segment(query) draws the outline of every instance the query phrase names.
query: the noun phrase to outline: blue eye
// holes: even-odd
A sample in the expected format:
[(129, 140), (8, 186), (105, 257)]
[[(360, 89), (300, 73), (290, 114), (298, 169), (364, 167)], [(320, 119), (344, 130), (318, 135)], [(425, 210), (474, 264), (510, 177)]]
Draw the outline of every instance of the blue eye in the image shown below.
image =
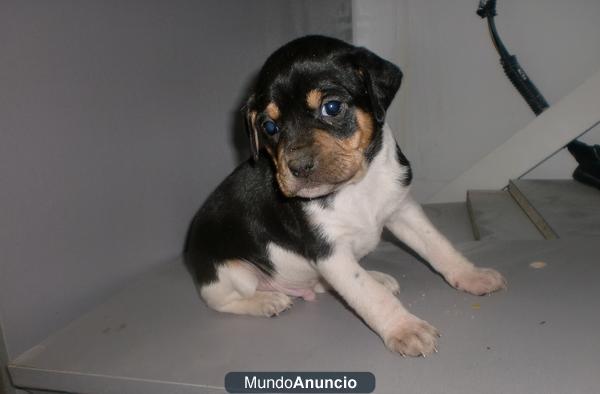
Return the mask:
[(342, 108), (342, 103), (339, 101), (335, 100), (331, 100), (323, 104), (321, 108), (321, 115), (326, 116), (335, 116), (339, 114)]
[(279, 132), (279, 128), (278, 127), (274, 122), (269, 120), (270, 121), (265, 121), (262, 126), (263, 126), (264, 131), (271, 136), (276, 134)]

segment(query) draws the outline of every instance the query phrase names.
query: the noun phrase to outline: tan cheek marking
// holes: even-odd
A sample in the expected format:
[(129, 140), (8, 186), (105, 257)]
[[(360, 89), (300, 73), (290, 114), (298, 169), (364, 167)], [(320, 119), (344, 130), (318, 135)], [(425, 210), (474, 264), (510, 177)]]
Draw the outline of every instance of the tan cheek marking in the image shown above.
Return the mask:
[(322, 130), (316, 129), (314, 135), (315, 143), (319, 145), (321, 149), (325, 152), (350, 153), (358, 148), (358, 144), (360, 140), (360, 133), (356, 132), (352, 137), (345, 139), (339, 139), (334, 137), (326, 131)]
[(320, 105), (322, 97), (322, 92), (314, 89), (308, 92), (306, 99), (307, 104), (309, 108), (314, 109), (318, 109)]
[(328, 150), (338, 150), (340, 149), (349, 154), (356, 150), (363, 152), (366, 150), (372, 141), (374, 133), (372, 116), (360, 109), (356, 109), (357, 129), (351, 137), (344, 139), (338, 139), (332, 136), (324, 130), (315, 130), (315, 141), (324, 148)]
[(347, 143), (348, 149), (353, 150), (357, 150), (361, 148), (361, 142), (363, 139), (363, 132), (361, 128), (358, 128), (353, 135), (353, 136), (347, 139)]
[(270, 118), (275, 121), (280, 117), (280, 112), (279, 108), (275, 103), (271, 102), (267, 105), (265, 111), (269, 117)]
[(291, 175), (288, 167), (285, 161), (285, 156), (283, 151), (283, 147), (278, 147), (277, 154), (272, 156), (274, 164), (276, 168), (276, 178), (279, 185), (280, 189), (284, 195), (289, 196), (292, 194), (288, 187), (288, 185), (286, 181)]
[(315, 143), (319, 146), (321, 161), (319, 168), (322, 177), (334, 183), (343, 182), (354, 176), (358, 170), (362, 167), (363, 155), (357, 147), (360, 140), (360, 133), (356, 133), (351, 138), (343, 139), (337, 139), (325, 131), (321, 130), (315, 130), (314, 135)]
[(367, 149), (371, 142), (374, 134), (373, 125), (373, 119), (371, 115), (365, 112), (360, 109), (356, 109), (356, 117), (358, 125), (358, 131), (354, 134), (360, 134), (360, 140), (358, 144), (359, 149), (363, 151)]
[(336, 148), (337, 144), (335, 139), (330, 136), (326, 131), (317, 129), (314, 132), (314, 143), (319, 146), (320, 150), (325, 152), (329, 152)]

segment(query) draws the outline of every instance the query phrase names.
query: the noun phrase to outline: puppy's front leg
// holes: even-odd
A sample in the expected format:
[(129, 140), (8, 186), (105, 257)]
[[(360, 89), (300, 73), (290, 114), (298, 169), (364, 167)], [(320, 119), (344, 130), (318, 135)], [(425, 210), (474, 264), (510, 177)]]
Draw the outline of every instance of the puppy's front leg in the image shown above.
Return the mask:
[(403, 355), (417, 356), (430, 354), (436, 350), (437, 330), (428, 323), (409, 313), (395, 296), (359, 265), (350, 251), (337, 249), (334, 254), (328, 258), (317, 263), (318, 271), (338, 293), (374, 331), (380, 335), (388, 348)]
[(506, 287), (506, 282), (502, 275), (493, 269), (483, 268), (478, 268), (453, 247), (449, 241), (434, 227), (424, 213), (420, 205), (407, 196), (401, 207), (391, 216), (386, 224), (393, 234), (429, 262), (434, 269), (443, 275), (447, 282), (455, 288), (477, 295), (487, 294)]

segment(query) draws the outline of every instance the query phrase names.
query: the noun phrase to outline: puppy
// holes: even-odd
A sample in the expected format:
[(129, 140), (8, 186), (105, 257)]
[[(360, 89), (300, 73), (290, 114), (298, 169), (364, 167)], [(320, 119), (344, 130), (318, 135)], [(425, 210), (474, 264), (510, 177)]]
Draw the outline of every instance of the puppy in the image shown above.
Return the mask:
[(379, 334), (388, 348), (403, 355), (424, 356), (436, 351), (437, 329), (408, 312), (395, 295), (399, 290), (396, 280), (387, 274), (362, 269), (358, 261), (376, 247), (384, 227), (419, 254), (455, 288), (477, 295), (487, 294), (506, 287), (504, 278), (495, 270), (476, 267), (460, 253), (435, 229), (408, 192), (412, 176), (410, 165), (384, 123), (386, 112), (400, 85), (402, 74), (398, 67), (363, 48), (358, 48), (336, 39), (319, 36), (307, 36), (286, 44), (271, 55), (260, 71), (255, 88), (245, 108), (253, 159), (242, 164), (218, 186), (193, 219), (187, 237), (184, 256), (196, 279), (200, 294), (209, 307), (222, 312), (260, 316), (275, 316), (292, 306), (292, 296), (314, 301), (316, 293), (330, 286)]

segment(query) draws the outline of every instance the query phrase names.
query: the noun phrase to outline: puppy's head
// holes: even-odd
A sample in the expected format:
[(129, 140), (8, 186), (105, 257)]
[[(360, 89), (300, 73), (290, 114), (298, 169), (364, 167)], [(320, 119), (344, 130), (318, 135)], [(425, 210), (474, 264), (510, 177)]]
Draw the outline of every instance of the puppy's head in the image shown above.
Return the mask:
[(246, 114), (252, 152), (256, 160), (261, 144), (271, 156), (275, 165), (278, 184), (284, 195), (311, 198), (326, 195), (349, 183), (356, 182), (362, 178), (370, 162), (381, 146), (381, 130), (386, 112), (400, 85), (402, 74), (398, 67), (363, 48), (355, 47), (336, 39), (319, 36), (308, 36), (293, 41), (280, 48), (269, 57), (260, 71), (255, 89), (247, 103)]

